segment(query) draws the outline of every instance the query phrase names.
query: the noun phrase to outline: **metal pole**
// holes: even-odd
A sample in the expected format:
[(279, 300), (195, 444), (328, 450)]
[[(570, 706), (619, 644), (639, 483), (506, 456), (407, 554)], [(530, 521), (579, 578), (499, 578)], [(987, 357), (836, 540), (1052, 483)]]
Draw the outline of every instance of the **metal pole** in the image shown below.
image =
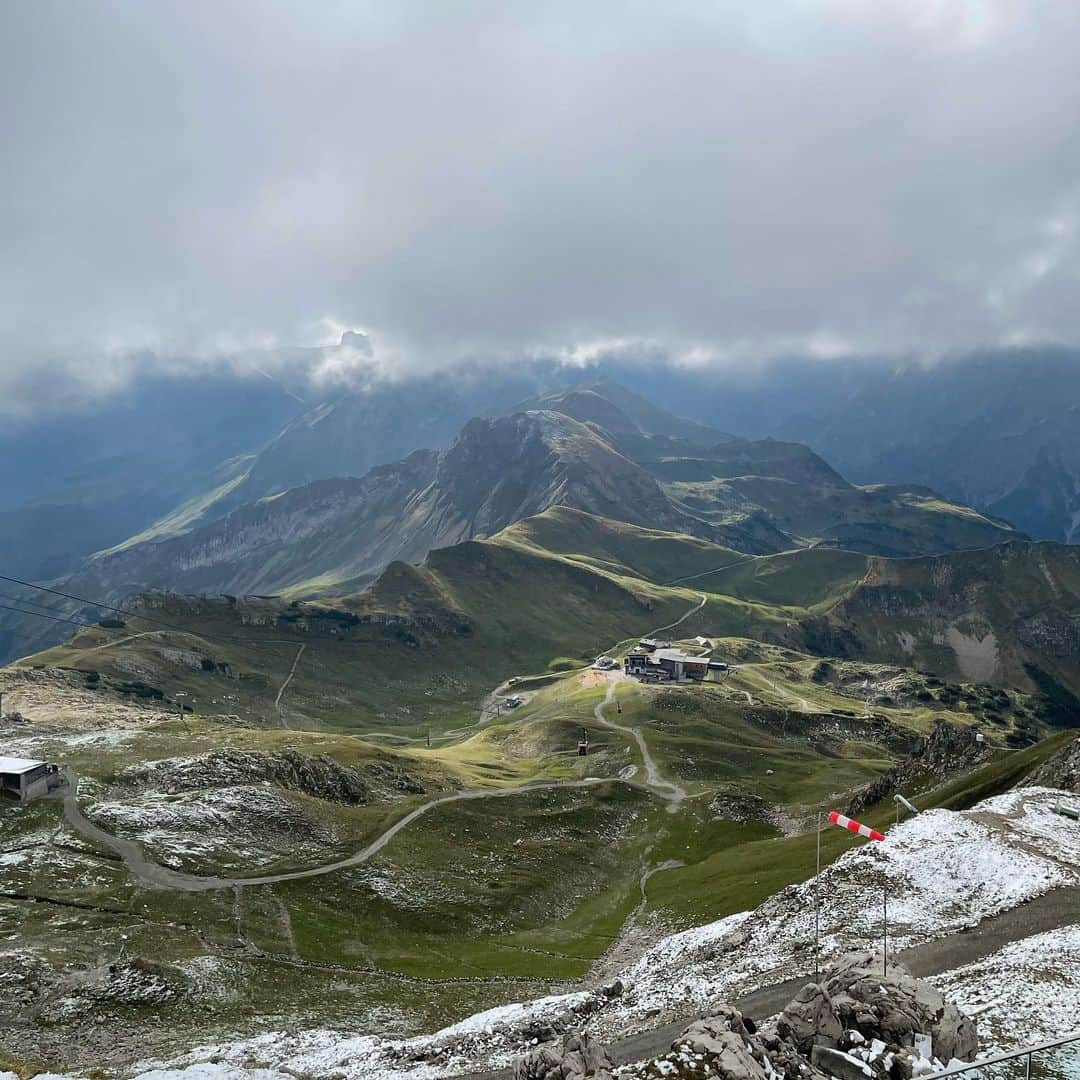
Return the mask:
[(820, 888), (821, 848), (822, 814), (819, 810), (817, 826), (816, 847), (817, 856), (816, 861), (816, 870), (814, 888), (815, 940), (815, 982), (820, 982)]
[(883, 879), (883, 974), (887, 974), (888, 929), (887, 898), (888, 880), (887, 877)]

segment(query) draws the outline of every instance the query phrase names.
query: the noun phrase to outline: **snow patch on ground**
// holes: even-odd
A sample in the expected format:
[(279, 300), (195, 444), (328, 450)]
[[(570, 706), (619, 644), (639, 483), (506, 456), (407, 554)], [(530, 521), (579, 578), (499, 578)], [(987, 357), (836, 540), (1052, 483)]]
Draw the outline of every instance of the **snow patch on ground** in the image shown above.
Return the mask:
[[(947, 810), (928, 811), (892, 829), (884, 843), (869, 843), (848, 852), (822, 872), (820, 886), (822, 955), (826, 956), (881, 943), (883, 887), (888, 886), (890, 948), (898, 950), (953, 933), (1076, 879), (1073, 872), (1040, 855), (1011, 846), (1007, 837), (990, 826)], [(800, 975), (812, 976), (814, 968), (814, 880), (786, 888), (762, 904), (752, 916), (742, 915), (667, 939), (623, 975), (626, 991), (590, 1025), (600, 1037), (632, 1032)]]
[[(154, 1069), (141, 1075), (140, 1080), (296, 1080), (293, 1074), (270, 1069), (205, 1062), (179, 1069), (169, 1068)], [(40, 1075), (34, 1080), (64, 1080)]]
[(117, 870), (114, 864), (98, 859), (93, 853), (58, 847), (46, 842), (20, 850), (8, 852), (0, 857), (3, 890), (34, 892), (42, 880), (68, 877), (79, 880), (89, 887), (102, 887), (115, 880)]
[(987, 800), (979, 805), (978, 810), (1000, 816), (1007, 832), (1020, 841), (1033, 846), (1049, 857), (1075, 866), (1080, 865), (1080, 823), (1054, 812), (1054, 806), (1060, 803), (1074, 807), (1080, 806), (1080, 796), (1045, 787), (1029, 787), (1015, 790)]
[(14, 756), (48, 760), (63, 756), (73, 750), (100, 749), (120, 747), (142, 737), (146, 734), (139, 728), (130, 728), (86, 732), (78, 734), (73, 734), (51, 730), (30, 735), (4, 740), (5, 753)]
[(222, 1070), (256, 1068), (262, 1072), (244, 1072), (238, 1075), (273, 1077), (281, 1075), (341, 1076), (366, 1080), (436, 1080), (470, 1070), (479, 1059), (489, 1068), (508, 1067), (535, 1037), (522, 1043), (521, 1030), (553, 1021), (559, 1015), (587, 1005), (592, 995), (586, 991), (495, 1007), (465, 1019), (434, 1034), (410, 1039), (385, 1039), (378, 1036), (351, 1036), (331, 1030), (315, 1030), (293, 1035), (271, 1033), (222, 1047), (202, 1047), (171, 1063), (144, 1063), (137, 1080), (161, 1080), (169, 1078), (228, 1080), (235, 1072), (208, 1073), (190, 1071), (207, 1065), (208, 1057)]
[(116, 835), (138, 841), (159, 862), (173, 868), (210, 866), (241, 870), (264, 867), (285, 855), (295, 858), (323, 858), (327, 845), (335, 843), (335, 837), (322, 825), (305, 817), (289, 799), (263, 785), (253, 784), (219, 790), (172, 795), (156, 792), (121, 801), (98, 801), (86, 807), (89, 819)]
[[(1067, 1036), (1080, 1026), (1080, 925), (1072, 925), (1043, 933), (1012, 943), (981, 960), (935, 977), (932, 982), (963, 1010), (976, 1015), (983, 1055), (1005, 1052), (1021, 1046)], [(1080, 1050), (1073, 1049), (1074, 1058), (1080, 1059)]]
[(490, 1009), (467, 1018), (440, 1031), (439, 1037), (444, 1038), (472, 1034), (487, 1035), (497, 1033), (505, 1026), (531, 1022), (538, 1016), (547, 1016), (585, 1001), (589, 996), (586, 991), (562, 995), (556, 995), (523, 1003), (515, 1003)]

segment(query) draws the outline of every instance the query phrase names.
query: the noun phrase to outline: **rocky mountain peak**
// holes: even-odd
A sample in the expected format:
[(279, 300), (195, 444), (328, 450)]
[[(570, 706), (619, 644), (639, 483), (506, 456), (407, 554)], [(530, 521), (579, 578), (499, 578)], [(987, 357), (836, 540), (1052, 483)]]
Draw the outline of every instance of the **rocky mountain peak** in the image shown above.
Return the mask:
[(367, 357), (372, 357), (374, 353), (372, 341), (368, 335), (360, 331), (348, 330), (341, 333), (340, 346), (349, 348)]

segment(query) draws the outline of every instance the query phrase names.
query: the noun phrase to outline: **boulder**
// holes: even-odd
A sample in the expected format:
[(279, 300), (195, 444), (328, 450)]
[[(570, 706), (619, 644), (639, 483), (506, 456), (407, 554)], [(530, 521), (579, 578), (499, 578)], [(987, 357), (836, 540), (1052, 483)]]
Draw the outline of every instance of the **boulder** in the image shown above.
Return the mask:
[(672, 1045), (672, 1051), (676, 1054), (684, 1052), (694, 1055), (701, 1055), (710, 1068), (710, 1074), (733, 1080), (765, 1080), (767, 1074), (763, 1064), (764, 1052), (760, 1042), (750, 1035), (738, 1010), (724, 1004), (702, 1018), (692, 1023)]
[(808, 1055), (815, 1044), (834, 1048), (838, 1046), (844, 1031), (826, 987), (821, 984), (809, 983), (801, 989), (784, 1010), (777, 1023), (777, 1032), (781, 1039), (793, 1043), (801, 1053)]
[(902, 1047), (914, 1046), (916, 1033), (931, 1035), (934, 1056), (943, 1062), (952, 1059), (971, 1060), (977, 1052), (978, 1040), (974, 1023), (929, 983), (915, 978), (902, 966), (894, 963), (883, 976), (881, 957), (862, 952), (843, 958), (834, 968), (826, 984), (843, 1028), (857, 1030), (866, 1039), (879, 1039), (887, 1044)]
[(765, 1031), (762, 1036), (762, 1043), (766, 1053), (766, 1061), (774, 1076), (782, 1076), (790, 1080), (821, 1080), (825, 1075), (801, 1054), (793, 1043), (783, 1039), (774, 1031)]
[(872, 1080), (875, 1074), (868, 1064), (842, 1051), (815, 1044), (811, 1052), (811, 1063), (836, 1080)]
[(593, 1078), (597, 1080), (612, 1080), (611, 1071), (613, 1066), (603, 1046), (593, 1040), (589, 1036), (582, 1034), (567, 1038), (561, 1048), (545, 1046), (531, 1052), (515, 1064), (514, 1073), (515, 1080), (578, 1080), (582, 1078)]

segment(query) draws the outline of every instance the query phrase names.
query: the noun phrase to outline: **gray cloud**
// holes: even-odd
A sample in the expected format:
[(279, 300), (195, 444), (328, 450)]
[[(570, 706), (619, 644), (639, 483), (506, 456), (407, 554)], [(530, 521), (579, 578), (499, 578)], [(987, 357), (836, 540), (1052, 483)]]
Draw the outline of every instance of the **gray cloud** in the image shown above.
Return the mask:
[[(1055, 0), (777, 0), (766, 3), (678, 0), (673, 3), (300, 3), (35, 0), (0, 10), (0, 236), (0, 393), (11, 399), (57, 372), (85, 391), (126, 378), (154, 355), (211, 357), (275, 343), (316, 343), (355, 325), (374, 332), (379, 370), (398, 371), (470, 355), (562, 354), (577, 359), (603, 348), (662, 350), (696, 363), (734, 361), (781, 352), (938, 351), (1005, 342), (1080, 339), (1080, 122), (1080, 6)], [(321, 358), (322, 378), (348, 368)]]

